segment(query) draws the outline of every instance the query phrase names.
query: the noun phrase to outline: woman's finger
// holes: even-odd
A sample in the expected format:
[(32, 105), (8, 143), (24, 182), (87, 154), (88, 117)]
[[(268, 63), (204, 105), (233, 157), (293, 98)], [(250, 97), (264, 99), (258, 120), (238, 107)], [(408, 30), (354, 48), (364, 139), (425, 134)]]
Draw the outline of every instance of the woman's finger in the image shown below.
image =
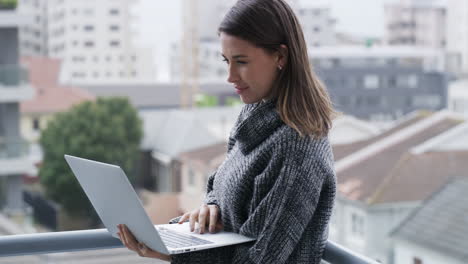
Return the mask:
[(152, 258), (156, 258), (167, 261), (171, 261), (171, 257), (168, 255), (163, 254), (152, 250), (142, 243), (140, 243), (138, 244), (140, 253), (139, 254), (140, 256)]
[(181, 218), (180, 218), (178, 223), (181, 224), (185, 222), (185, 221), (189, 219), (190, 215), (190, 212), (183, 214)]
[(135, 250), (136, 252), (138, 249), (138, 242), (137, 242), (135, 237), (134, 236), (125, 224), (124, 226), (123, 224), (122, 228), (124, 232), (126, 240), (127, 243), (130, 248)]
[(200, 214), (199, 212), (198, 220), (200, 232), (200, 234), (203, 234), (205, 231), (207, 216), (209, 212), (209, 209), (207, 205), (202, 205), (200, 209)]
[(195, 229), (195, 224), (198, 219), (199, 210), (197, 210), (193, 211), (190, 215), (190, 230), (192, 233)]
[(210, 211), (209, 228), (209, 232), (212, 233), (216, 232), (216, 227), (219, 215), (219, 211), (217, 206), (215, 205), (209, 205), (208, 207), (210, 208), (209, 213)]

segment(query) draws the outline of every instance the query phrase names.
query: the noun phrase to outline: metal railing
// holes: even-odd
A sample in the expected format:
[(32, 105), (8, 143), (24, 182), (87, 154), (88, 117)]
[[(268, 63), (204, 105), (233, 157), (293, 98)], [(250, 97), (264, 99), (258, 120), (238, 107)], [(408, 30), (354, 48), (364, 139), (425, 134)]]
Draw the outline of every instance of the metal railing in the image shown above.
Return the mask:
[(10, 65), (6, 64), (8, 65), (0, 65), (0, 86), (3, 87), (13, 87), (13, 88), (21, 84), (28, 83), (29, 81), (29, 75), (27, 70), (19, 65)]
[[(106, 249), (123, 247), (122, 243), (117, 239), (111, 236), (107, 229), (94, 229), (93, 230), (73, 231), (44, 233), (4, 236), (0, 238), (0, 257), (14, 256), (33, 255), (51, 253)], [(377, 262), (353, 252), (333, 242), (328, 241), (322, 260), (332, 264), (376, 264)]]

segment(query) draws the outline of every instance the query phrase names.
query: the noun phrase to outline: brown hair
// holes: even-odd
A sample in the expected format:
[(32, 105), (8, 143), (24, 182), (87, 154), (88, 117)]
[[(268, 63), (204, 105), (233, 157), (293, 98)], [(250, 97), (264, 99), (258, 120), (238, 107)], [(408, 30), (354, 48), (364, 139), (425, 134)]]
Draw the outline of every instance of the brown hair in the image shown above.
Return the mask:
[(223, 32), (250, 42), (259, 47), (271, 52), (279, 52), (281, 45), (286, 45), (288, 52), (286, 64), (280, 72), (272, 90), (272, 98), (277, 99), (277, 109), (282, 120), (288, 125), (296, 130), (301, 136), (308, 135), (322, 137), (327, 135), (332, 125), (332, 120), (336, 115), (330, 98), (324, 85), (312, 70), (308, 57), (307, 48), (302, 29), (296, 16), (288, 4), (283, 0), (238, 0), (225, 16), (218, 29), (219, 33)]

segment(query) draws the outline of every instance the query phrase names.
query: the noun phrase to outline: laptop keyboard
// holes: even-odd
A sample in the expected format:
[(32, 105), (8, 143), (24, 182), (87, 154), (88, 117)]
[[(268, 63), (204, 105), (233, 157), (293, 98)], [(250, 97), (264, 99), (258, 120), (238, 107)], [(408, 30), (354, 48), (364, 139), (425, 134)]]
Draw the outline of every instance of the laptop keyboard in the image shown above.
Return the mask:
[(180, 248), (194, 246), (210, 244), (213, 244), (213, 242), (206, 240), (198, 238), (194, 236), (189, 235), (177, 232), (164, 228), (158, 228), (158, 231), (162, 239), (167, 247), (174, 248)]

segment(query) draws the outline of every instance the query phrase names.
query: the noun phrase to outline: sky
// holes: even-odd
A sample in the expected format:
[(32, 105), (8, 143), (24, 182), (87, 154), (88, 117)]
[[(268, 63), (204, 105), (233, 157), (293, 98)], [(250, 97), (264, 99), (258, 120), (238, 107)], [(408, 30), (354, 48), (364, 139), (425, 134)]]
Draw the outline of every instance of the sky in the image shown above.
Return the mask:
[[(137, 46), (151, 47), (153, 50), (153, 56), (157, 69), (159, 80), (168, 80), (169, 59), (168, 55), (171, 43), (175, 42), (180, 40), (182, 26), (181, 5), (182, 0), (158, 1), (160, 0), (139, 0), (132, 11), (135, 17), (133, 25), (134, 30), (137, 34), (136, 41)], [(337, 21), (337, 31), (342, 32), (349, 33), (360, 36), (377, 37), (382, 37), (384, 33), (383, 8), (385, 3), (397, 2), (399, 0), (298, 0), (305, 4), (317, 1), (325, 1), (329, 3), (331, 7), (333, 16)]]

